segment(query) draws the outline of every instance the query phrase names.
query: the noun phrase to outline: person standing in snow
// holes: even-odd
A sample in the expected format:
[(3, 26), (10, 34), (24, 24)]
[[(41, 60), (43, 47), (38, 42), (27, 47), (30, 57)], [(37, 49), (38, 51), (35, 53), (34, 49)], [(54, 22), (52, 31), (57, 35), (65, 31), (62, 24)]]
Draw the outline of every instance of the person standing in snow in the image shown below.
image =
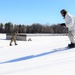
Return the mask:
[(65, 26), (68, 30), (68, 36), (71, 43), (72, 44), (68, 44), (68, 47), (71, 48), (75, 47), (75, 36), (74, 38), (75, 32), (75, 18), (69, 13), (64, 9), (60, 11), (61, 14), (65, 20), (65, 24), (60, 24), (61, 26)]
[(15, 32), (12, 36), (11, 38), (10, 45), (11, 47), (12, 45), (13, 40), (16, 46), (17, 45), (16, 40), (18, 33), (19, 32)]

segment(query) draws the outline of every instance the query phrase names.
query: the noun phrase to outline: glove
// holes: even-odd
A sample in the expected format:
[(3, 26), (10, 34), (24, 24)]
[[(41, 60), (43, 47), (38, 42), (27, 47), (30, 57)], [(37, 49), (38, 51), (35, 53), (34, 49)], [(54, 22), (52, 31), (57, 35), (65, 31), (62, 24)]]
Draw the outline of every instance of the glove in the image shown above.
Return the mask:
[(66, 28), (66, 24), (64, 23), (59, 24), (62, 26), (65, 26)]

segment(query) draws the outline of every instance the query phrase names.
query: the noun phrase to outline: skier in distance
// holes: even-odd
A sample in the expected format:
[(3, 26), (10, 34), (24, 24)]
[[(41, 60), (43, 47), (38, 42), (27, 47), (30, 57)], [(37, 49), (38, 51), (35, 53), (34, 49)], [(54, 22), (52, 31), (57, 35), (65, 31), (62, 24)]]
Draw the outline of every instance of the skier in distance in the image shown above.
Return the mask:
[(12, 45), (13, 40), (15, 44), (15, 45), (19, 45), (16, 43), (16, 37), (17, 39), (18, 32), (14, 32), (11, 38), (10, 45), (11, 47)]

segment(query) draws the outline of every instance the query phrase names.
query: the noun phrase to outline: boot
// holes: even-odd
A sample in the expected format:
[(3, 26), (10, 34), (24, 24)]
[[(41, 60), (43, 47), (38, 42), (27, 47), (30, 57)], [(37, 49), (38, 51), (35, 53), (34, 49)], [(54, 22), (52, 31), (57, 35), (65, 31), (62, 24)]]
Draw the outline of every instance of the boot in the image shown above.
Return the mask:
[(19, 45), (17, 44), (15, 43), (15, 45)]
[(68, 44), (69, 49), (70, 48), (74, 48), (75, 47), (75, 43), (70, 43), (72, 44)]
[(12, 46), (12, 44), (9, 45)]

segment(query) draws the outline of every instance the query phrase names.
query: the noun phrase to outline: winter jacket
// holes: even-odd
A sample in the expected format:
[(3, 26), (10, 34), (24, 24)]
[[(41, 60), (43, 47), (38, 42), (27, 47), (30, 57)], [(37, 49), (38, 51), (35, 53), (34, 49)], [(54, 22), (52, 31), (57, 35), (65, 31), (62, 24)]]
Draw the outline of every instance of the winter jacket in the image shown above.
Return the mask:
[(71, 14), (67, 13), (65, 16), (65, 21), (66, 27), (67, 27), (69, 31), (74, 31), (75, 29), (75, 19)]

